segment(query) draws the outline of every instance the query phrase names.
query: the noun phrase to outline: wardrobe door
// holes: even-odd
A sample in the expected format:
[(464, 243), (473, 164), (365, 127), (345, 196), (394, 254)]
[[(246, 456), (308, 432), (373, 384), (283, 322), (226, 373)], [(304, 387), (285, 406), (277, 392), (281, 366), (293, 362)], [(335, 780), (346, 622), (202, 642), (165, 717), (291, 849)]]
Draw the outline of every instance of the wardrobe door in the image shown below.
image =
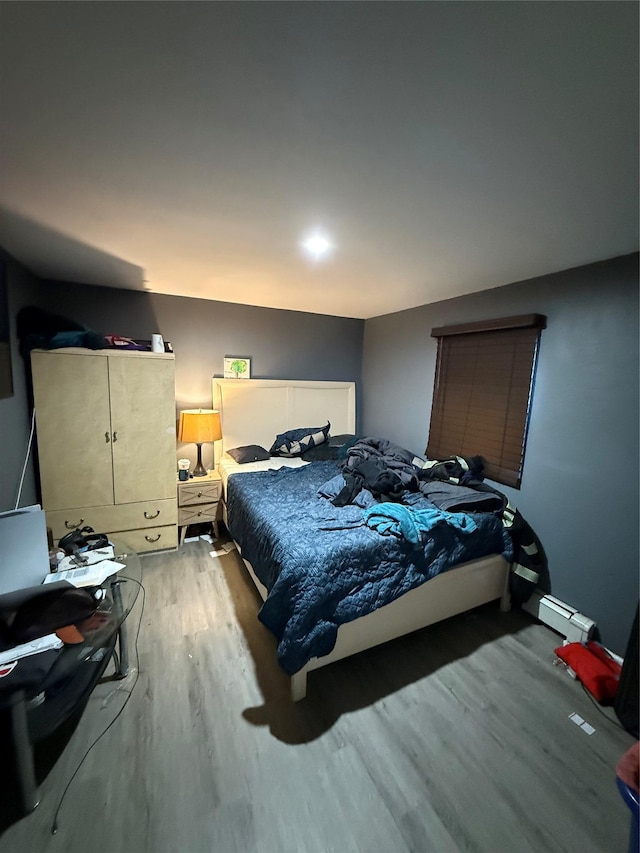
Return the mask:
[(109, 357), (109, 371), (112, 427), (113, 431), (113, 463), (115, 503), (119, 504), (175, 497), (175, 456), (176, 436), (174, 358), (153, 355), (128, 357), (123, 354)]
[(106, 356), (33, 351), (31, 357), (42, 502), (45, 510), (56, 510), (113, 504), (114, 496), (113, 487), (111, 429), (109, 406), (108, 362)]

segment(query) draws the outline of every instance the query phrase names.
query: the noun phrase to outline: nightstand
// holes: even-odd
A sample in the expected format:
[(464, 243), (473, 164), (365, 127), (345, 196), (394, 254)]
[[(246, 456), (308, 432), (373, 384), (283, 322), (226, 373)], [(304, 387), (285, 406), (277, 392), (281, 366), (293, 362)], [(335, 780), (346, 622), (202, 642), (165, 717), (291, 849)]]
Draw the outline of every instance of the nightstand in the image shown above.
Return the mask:
[(180, 545), (183, 544), (188, 526), (201, 523), (208, 522), (212, 523), (215, 539), (219, 536), (217, 519), (218, 515), (218, 506), (221, 495), (221, 479), (218, 473), (214, 470), (202, 477), (192, 478), (186, 481), (177, 480), (178, 526), (181, 530), (180, 535)]

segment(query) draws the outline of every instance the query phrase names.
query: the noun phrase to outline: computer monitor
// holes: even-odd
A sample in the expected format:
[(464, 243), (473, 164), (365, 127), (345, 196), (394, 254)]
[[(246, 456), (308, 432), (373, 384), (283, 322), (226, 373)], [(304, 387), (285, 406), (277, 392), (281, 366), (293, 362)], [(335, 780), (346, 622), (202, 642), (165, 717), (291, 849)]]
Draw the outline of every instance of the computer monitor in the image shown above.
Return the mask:
[(49, 572), (49, 561), (45, 514), (39, 505), (35, 505), (6, 512), (0, 513), (0, 595), (40, 584)]

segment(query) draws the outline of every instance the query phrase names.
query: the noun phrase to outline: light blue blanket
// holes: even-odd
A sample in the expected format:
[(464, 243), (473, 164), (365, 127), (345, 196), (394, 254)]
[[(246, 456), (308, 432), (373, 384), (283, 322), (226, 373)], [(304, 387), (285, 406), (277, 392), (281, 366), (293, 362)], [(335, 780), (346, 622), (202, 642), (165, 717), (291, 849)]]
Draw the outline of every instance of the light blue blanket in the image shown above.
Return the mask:
[(452, 526), (464, 533), (470, 533), (477, 530), (477, 525), (472, 517), (464, 513), (454, 513), (445, 511), (433, 506), (429, 506), (418, 509), (411, 506), (390, 502), (384, 502), (364, 510), (363, 514), (365, 522), (368, 526), (382, 535), (393, 535), (417, 544), (424, 540), (436, 525), (445, 523)]

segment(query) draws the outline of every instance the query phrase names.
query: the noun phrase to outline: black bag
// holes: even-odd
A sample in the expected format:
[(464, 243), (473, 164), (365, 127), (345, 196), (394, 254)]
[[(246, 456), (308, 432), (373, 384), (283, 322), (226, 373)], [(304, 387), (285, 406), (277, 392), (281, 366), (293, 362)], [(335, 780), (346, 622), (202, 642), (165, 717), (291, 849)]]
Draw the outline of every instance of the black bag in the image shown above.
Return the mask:
[(18, 644), (26, 643), (51, 633), (60, 628), (82, 621), (94, 613), (99, 603), (89, 588), (77, 588), (65, 581), (59, 581), (51, 584), (27, 588), (9, 593), (0, 596), (0, 649), (6, 649)]
[(71, 555), (83, 550), (92, 550), (104, 547), (108, 545), (108, 537), (102, 533), (97, 533), (89, 526), (76, 529), (63, 537), (59, 540), (58, 547), (64, 551), (66, 555)]

